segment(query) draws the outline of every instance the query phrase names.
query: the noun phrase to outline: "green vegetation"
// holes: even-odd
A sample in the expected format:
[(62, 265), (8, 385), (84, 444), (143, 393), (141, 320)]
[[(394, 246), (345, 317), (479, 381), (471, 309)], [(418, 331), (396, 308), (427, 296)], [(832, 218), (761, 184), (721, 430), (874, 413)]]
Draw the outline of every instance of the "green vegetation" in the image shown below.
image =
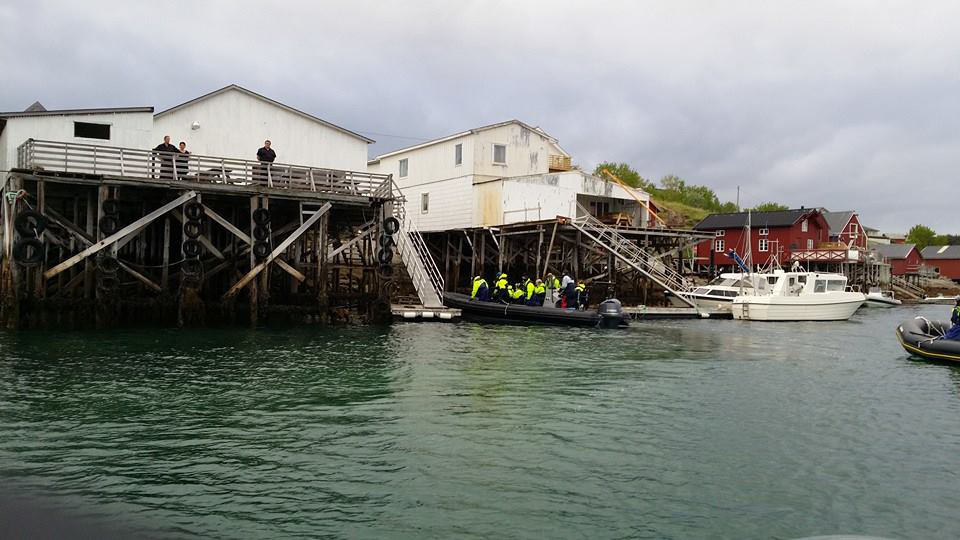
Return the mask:
[(789, 210), (789, 207), (775, 202), (764, 202), (753, 207), (751, 210), (755, 212), (782, 211)]
[(921, 224), (916, 224), (907, 232), (906, 242), (916, 244), (917, 249), (921, 250), (925, 247), (933, 245), (937, 246), (948, 245), (960, 245), (960, 236), (956, 235), (939, 235), (931, 228)]

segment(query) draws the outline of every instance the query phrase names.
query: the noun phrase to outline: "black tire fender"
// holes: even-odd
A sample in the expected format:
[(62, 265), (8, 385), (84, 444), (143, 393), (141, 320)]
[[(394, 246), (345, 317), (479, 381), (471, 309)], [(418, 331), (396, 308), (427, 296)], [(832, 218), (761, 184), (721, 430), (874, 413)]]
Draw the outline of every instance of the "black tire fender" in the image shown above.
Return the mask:
[(264, 242), (255, 242), (252, 248), (253, 254), (258, 260), (266, 258), (270, 252), (270, 247), (268, 243)]
[(269, 236), (269, 231), (266, 227), (260, 226), (255, 226), (253, 230), (253, 236), (256, 241), (266, 241)]
[(25, 210), (17, 215), (14, 221), (14, 229), (23, 237), (39, 237), (46, 227), (47, 221), (46, 217), (34, 210)]
[(388, 280), (392, 279), (394, 275), (394, 269), (392, 265), (383, 265), (379, 267), (378, 272), (381, 279)]
[(119, 211), (119, 207), (117, 199), (106, 199), (102, 201), (101, 206), (102, 213), (106, 215), (117, 216)]
[(387, 265), (391, 264), (394, 256), (393, 251), (388, 249), (380, 249), (377, 254), (377, 260), (383, 265)]
[(183, 211), (184, 215), (187, 220), (192, 220), (197, 221), (201, 219), (203, 215), (204, 211), (202, 204), (195, 201), (192, 201), (185, 204)]
[(201, 234), (201, 226), (199, 221), (189, 220), (184, 223), (183, 228), (183, 232), (186, 237), (190, 239), (194, 239), (198, 238)]
[(118, 218), (112, 215), (105, 215), (99, 219), (99, 229), (101, 233), (107, 236), (115, 234), (120, 229)]
[(43, 243), (37, 238), (22, 238), (14, 244), (12, 252), (14, 260), (24, 266), (33, 266), (39, 264), (43, 258)]
[(191, 276), (197, 276), (203, 273), (203, 266), (202, 262), (198, 259), (194, 258), (189, 258), (184, 260), (181, 264), (181, 270), (184, 275)]
[(253, 211), (252, 218), (255, 224), (263, 226), (269, 223), (271, 219), (270, 211), (266, 208), (258, 208)]
[(110, 256), (106, 256), (98, 258), (97, 263), (98, 268), (100, 272), (107, 274), (114, 274), (120, 269), (120, 264), (117, 258)]
[(186, 239), (182, 244), (182, 251), (186, 257), (197, 257), (200, 255), (202, 247), (199, 241), (195, 239)]
[(395, 234), (399, 231), (400, 227), (400, 221), (395, 217), (391, 216), (384, 219), (383, 224), (383, 228), (387, 235), (391, 235)]
[(379, 245), (384, 248), (390, 248), (396, 245), (396, 242), (393, 236), (387, 235), (381, 235), (378, 239)]

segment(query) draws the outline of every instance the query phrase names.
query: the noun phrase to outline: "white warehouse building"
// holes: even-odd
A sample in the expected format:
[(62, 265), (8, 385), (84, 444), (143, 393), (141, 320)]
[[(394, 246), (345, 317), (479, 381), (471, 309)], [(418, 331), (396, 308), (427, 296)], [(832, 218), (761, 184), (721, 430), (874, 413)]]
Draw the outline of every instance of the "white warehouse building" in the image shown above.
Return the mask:
[(522, 222), (554, 219), (558, 216), (575, 217), (584, 209), (597, 216), (614, 213), (630, 215), (631, 225), (646, 226), (649, 195), (636, 189), (632, 195), (620, 186), (571, 168), (569, 154), (560, 147), (557, 140), (543, 131), (516, 120), (477, 128), (380, 155), (368, 162), (368, 172), (392, 175), (408, 201), (407, 212), (419, 229), (426, 232), (479, 227), (491, 227)]

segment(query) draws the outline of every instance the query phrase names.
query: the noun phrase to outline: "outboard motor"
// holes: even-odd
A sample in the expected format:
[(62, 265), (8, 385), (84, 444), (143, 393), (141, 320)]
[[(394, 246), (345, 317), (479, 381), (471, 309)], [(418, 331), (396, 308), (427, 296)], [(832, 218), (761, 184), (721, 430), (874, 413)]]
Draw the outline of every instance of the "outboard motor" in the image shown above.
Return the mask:
[(615, 328), (627, 324), (627, 320), (624, 314), (621, 302), (617, 299), (613, 298), (601, 302), (598, 307), (598, 312), (600, 316), (599, 325), (604, 328)]

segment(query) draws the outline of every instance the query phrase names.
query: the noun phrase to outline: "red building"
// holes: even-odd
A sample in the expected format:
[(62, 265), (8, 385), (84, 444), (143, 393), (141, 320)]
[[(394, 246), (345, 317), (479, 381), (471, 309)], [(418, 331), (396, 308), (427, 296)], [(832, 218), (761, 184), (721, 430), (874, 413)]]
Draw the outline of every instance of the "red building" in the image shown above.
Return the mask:
[(823, 214), (829, 226), (830, 242), (842, 242), (849, 248), (867, 249), (867, 235), (860, 223), (858, 215), (855, 211), (829, 212), (824, 211)]
[[(820, 210), (799, 208), (785, 211), (761, 212), (751, 212), (749, 218), (751, 225), (751, 247), (753, 262), (757, 264), (766, 264), (773, 256), (782, 265), (791, 260), (794, 252), (815, 250), (823, 243), (829, 241), (829, 225)], [(735, 262), (727, 253), (732, 248), (741, 256), (745, 251), (745, 229), (748, 219), (748, 212), (711, 214), (694, 226), (694, 230), (714, 232), (714, 239), (698, 244), (696, 250), (697, 263), (702, 266), (735, 267)]]
[(893, 275), (900, 276), (907, 274), (917, 274), (924, 261), (920, 251), (916, 249), (915, 244), (892, 244), (884, 245), (882, 244), (875, 247), (876, 251), (891, 265), (891, 272)]
[(960, 246), (956, 245), (948, 245), (946, 246), (930, 246), (926, 247), (921, 251), (921, 255), (923, 262), (927, 267), (935, 270), (941, 275), (953, 280), (960, 280)]

